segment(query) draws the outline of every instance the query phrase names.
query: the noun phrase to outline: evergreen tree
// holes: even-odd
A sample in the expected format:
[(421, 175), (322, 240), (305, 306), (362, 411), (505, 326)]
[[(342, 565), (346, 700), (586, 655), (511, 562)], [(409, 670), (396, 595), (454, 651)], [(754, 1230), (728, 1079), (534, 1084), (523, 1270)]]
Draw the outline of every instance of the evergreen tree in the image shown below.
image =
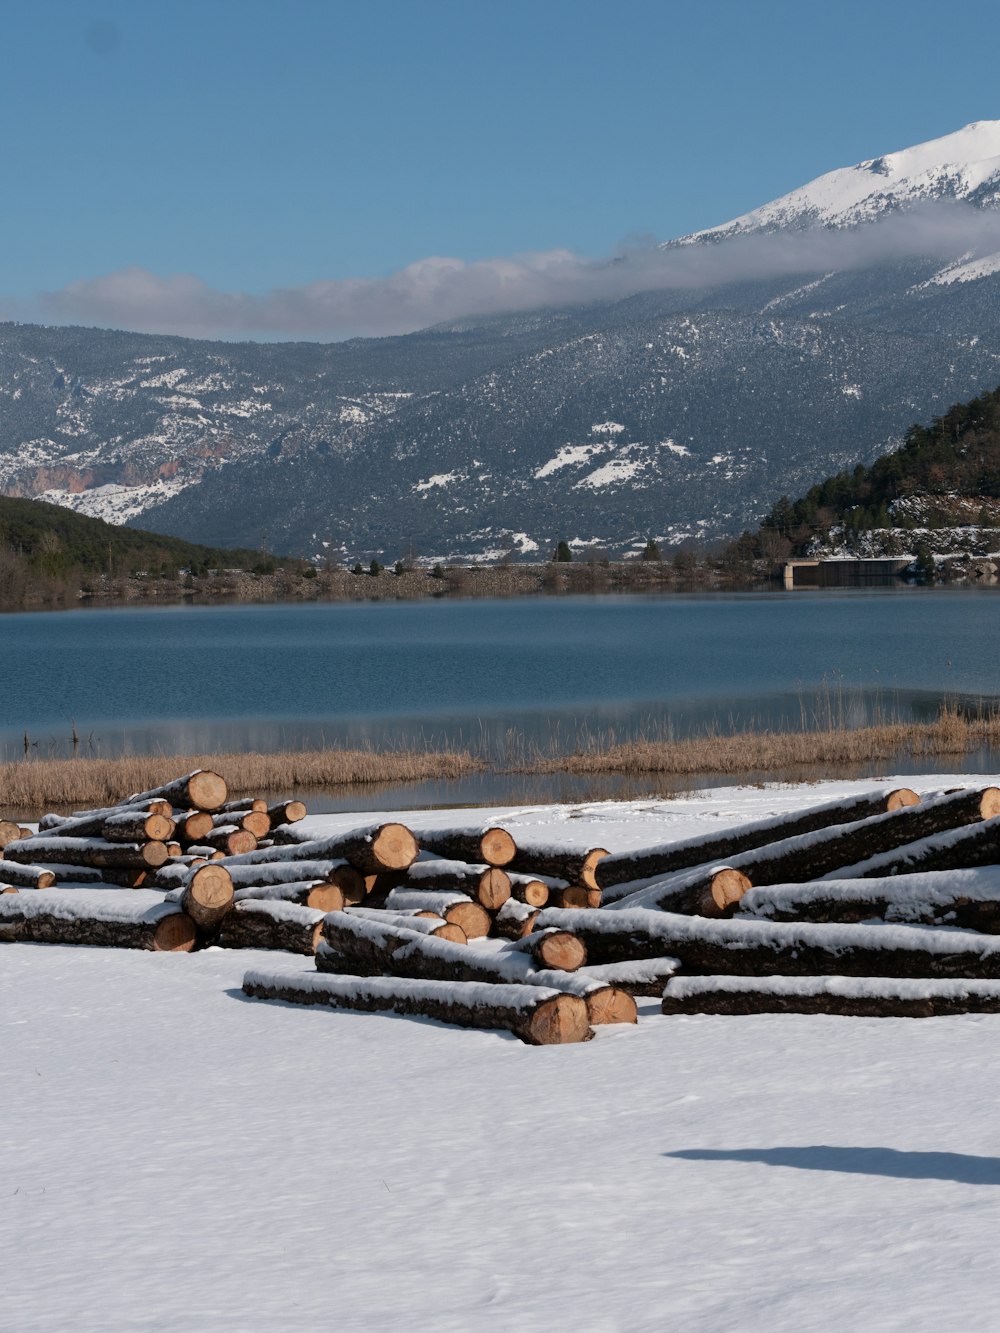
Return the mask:
[(565, 540), (560, 540), (556, 548), (553, 558), (554, 562), (560, 562), (564, 563), (572, 561), (572, 553), (568, 544)]
[(662, 558), (659, 546), (654, 539), (649, 537), (641, 555), (642, 561), (650, 561), (659, 562)]

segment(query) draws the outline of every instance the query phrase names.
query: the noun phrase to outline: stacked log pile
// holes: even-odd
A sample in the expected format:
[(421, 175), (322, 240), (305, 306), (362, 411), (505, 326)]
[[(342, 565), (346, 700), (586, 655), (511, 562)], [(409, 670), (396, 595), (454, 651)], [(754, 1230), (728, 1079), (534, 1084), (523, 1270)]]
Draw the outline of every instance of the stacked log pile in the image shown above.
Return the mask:
[(221, 776), (201, 773), (129, 798), (116, 807), (44, 818), (37, 834), (9, 838), (0, 858), (0, 938), (182, 950), (206, 946), (269, 949), (315, 956), (316, 973), (248, 972), (244, 990), (257, 997), (367, 1011), (391, 1009), (469, 1026), (504, 1027), (530, 1043), (584, 1040), (598, 1024), (637, 1021), (636, 997), (659, 997), (663, 1013), (828, 1012), (842, 1014), (926, 1014), (1000, 1010), (1000, 789), (965, 789), (921, 797), (907, 789), (851, 798), (705, 836), (626, 852), (521, 843), (510, 829), (488, 826), (413, 829), (391, 822), (315, 837), (297, 802), (230, 801)]

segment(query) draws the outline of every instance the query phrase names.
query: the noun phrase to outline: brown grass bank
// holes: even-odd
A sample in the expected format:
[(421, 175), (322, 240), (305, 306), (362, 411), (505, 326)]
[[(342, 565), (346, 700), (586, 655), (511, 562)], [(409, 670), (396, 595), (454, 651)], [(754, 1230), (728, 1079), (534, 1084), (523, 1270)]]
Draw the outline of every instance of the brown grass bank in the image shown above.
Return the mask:
[(40, 759), (0, 763), (0, 809), (47, 809), (60, 806), (97, 806), (116, 802), (130, 792), (146, 790), (162, 784), (181, 773), (207, 767), (223, 773), (233, 796), (309, 788), (455, 778), (482, 769), (482, 763), (467, 752), (420, 752), (411, 750), (381, 753), (362, 749), (240, 754), (129, 756), (110, 758)]

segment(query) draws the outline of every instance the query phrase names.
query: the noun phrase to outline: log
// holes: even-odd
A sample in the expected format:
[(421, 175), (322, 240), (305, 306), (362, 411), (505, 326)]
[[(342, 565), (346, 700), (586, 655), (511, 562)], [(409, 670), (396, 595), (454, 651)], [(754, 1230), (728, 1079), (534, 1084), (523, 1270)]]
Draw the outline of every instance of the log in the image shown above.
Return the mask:
[(0, 820), (0, 849), (5, 848), (10, 843), (21, 839), (21, 830), (19, 824), (4, 820)]
[(209, 770), (198, 770), (149, 791), (130, 796), (125, 803), (134, 805), (156, 799), (167, 800), (174, 806), (213, 812), (220, 809), (227, 799), (226, 783), (220, 775)]
[(39, 822), (39, 833), (57, 833), (62, 836), (88, 837), (101, 835), (103, 824), (107, 818), (127, 813), (141, 813), (164, 815), (168, 818), (172, 816), (172, 806), (168, 801), (152, 800), (132, 804), (126, 803), (104, 808), (77, 812), (73, 815), (63, 816), (51, 813), (43, 816)]
[(996, 818), (947, 830), (876, 855), (836, 871), (838, 878), (876, 878), (920, 872), (947, 871), (989, 866), (1000, 863), (1000, 819)]
[(463, 862), (440, 859), (421, 859), (409, 867), (403, 882), (407, 888), (416, 890), (426, 888), (441, 891), (456, 891), (465, 894), (489, 911), (498, 910), (511, 895), (511, 883), (507, 874), (500, 868), (487, 865), (470, 865)]
[(540, 876), (548, 876), (595, 890), (600, 889), (602, 881), (598, 879), (598, 868), (610, 854), (603, 848), (592, 848), (579, 851), (555, 845), (519, 842), (516, 854), (510, 864), (510, 870)]
[(292, 882), (235, 889), (235, 901), (276, 901), (289, 902), (323, 912), (342, 910), (349, 905), (343, 892), (337, 885), (321, 880), (306, 880), (299, 882)]
[(297, 839), (295, 829), (286, 825), (275, 831), (275, 835), (282, 834), (288, 841), (269, 849), (269, 860), (320, 859), (345, 859), (365, 875), (376, 875), (386, 872), (407, 870), (417, 858), (419, 847), (416, 838), (406, 826), (398, 823), (388, 823), (368, 828), (355, 830), (320, 839)]
[(540, 913), (539, 927), (568, 924), (586, 945), (589, 959), (595, 965), (671, 955), (678, 959), (685, 973), (757, 975), (948, 976), (990, 979), (1000, 977), (1000, 938), (977, 933), (920, 926), (877, 924), (828, 924), (773, 922), (749, 918), (714, 920), (639, 908), (631, 911), (575, 912), (569, 917), (553, 908)]
[(212, 814), (204, 811), (194, 811), (186, 812), (178, 811), (174, 813), (176, 835), (182, 843), (189, 844), (200, 843), (207, 835), (211, 833), (214, 826)]
[(220, 809), (224, 812), (244, 812), (253, 811), (259, 813), (268, 814), (268, 803), (262, 798), (241, 798), (226, 801)]
[(679, 960), (670, 956), (583, 967), (574, 975), (610, 985), (635, 997), (661, 997), (667, 983), (680, 969)]
[[(1000, 810), (1000, 790), (991, 787), (936, 796), (894, 811), (792, 837), (736, 856), (726, 868), (742, 871), (754, 886), (782, 883), (803, 882), (824, 877), (848, 865), (930, 835), (995, 817)], [(608, 905), (611, 911), (669, 904), (689, 878), (700, 873), (697, 868), (634, 887), (634, 891)]]
[(478, 904), (458, 893), (435, 893), (428, 890), (393, 889), (386, 897), (384, 906), (391, 911), (414, 909), (432, 911), (449, 923), (459, 925), (470, 939), (485, 937), (489, 933), (491, 922), (489, 914)]
[(429, 1018), (465, 1027), (509, 1030), (526, 1043), (536, 1045), (563, 1044), (586, 1040), (591, 1034), (585, 1003), (580, 998), (540, 988), (418, 981), (402, 978), (358, 978), (304, 973), (284, 976), (253, 970), (244, 977), (243, 990), (250, 996), (369, 1012), (392, 1012)]
[(234, 892), (231, 878), (225, 868), (215, 863), (209, 863), (195, 869), (177, 896), (182, 908), (201, 930), (208, 931), (215, 929), (227, 914), (232, 910), (234, 902)]
[(226, 857), (248, 853), (257, 849), (257, 838), (253, 833), (229, 823), (210, 830), (204, 837), (200, 845), (219, 851)]
[(237, 887), (277, 885), (306, 880), (327, 882), (337, 887), (342, 893), (346, 904), (360, 904), (365, 897), (364, 880), (360, 873), (346, 862), (334, 860), (263, 863), (246, 864), (242, 861), (227, 859), (225, 865)]
[(174, 835), (175, 825), (172, 819), (161, 814), (137, 811), (111, 815), (102, 822), (100, 833), (106, 841), (120, 843), (136, 843), (144, 841), (158, 841), (166, 843)]
[(904, 874), (882, 878), (818, 880), (807, 884), (776, 885), (750, 890), (740, 902), (740, 914), (776, 921), (800, 920), (814, 922), (859, 922), (874, 918), (913, 924), (943, 924), (1000, 935), (1000, 866), (980, 869)]
[(568, 910), (573, 909), (598, 908), (602, 905), (603, 898), (602, 891), (598, 889), (589, 888), (583, 885), (570, 885), (563, 889), (557, 890), (552, 893), (549, 900), (550, 905)]
[(179, 842), (171, 841), (167, 841), (166, 845), (169, 859), (174, 860), (183, 855), (183, 848)]
[[(608, 856), (600, 865), (598, 878), (605, 890), (623, 883), (663, 876), (680, 870), (713, 862), (724, 862), (745, 852), (788, 838), (917, 804), (921, 798), (909, 788), (900, 789), (837, 800), (728, 829), (721, 833), (713, 831), (690, 838)], [(608, 902), (622, 894), (607, 893)]]
[(732, 916), (743, 895), (751, 888), (751, 881), (743, 872), (732, 867), (699, 867), (674, 873), (661, 881), (656, 881), (634, 897), (619, 899), (613, 906), (614, 911), (620, 906), (630, 907), (635, 903), (670, 912), (716, 918)]
[(95, 838), (79, 838), (56, 835), (38, 835), (9, 844), (3, 851), (3, 859), (31, 865), (55, 863), (63, 865), (76, 865), (105, 868), (112, 867), (142, 872), (159, 867), (167, 860), (166, 846), (161, 842), (148, 842), (141, 844), (114, 844)]
[(510, 885), (510, 896), (519, 902), (535, 908), (540, 908), (547, 905), (553, 892), (569, 887), (564, 881), (553, 879), (547, 881), (540, 877), (514, 872), (501, 872), (506, 874)]
[[(56, 868), (49, 866), (30, 866), (4, 860), (0, 862), (0, 878), (6, 885), (32, 889), (45, 889), (53, 886), (57, 883)], [(94, 879), (100, 879), (100, 871), (94, 871)]]
[(790, 1013), (877, 1017), (930, 1017), (970, 1013), (1000, 1013), (1000, 982), (992, 981), (827, 976), (757, 978), (722, 976), (700, 977), (679, 977), (669, 981), (663, 994), (662, 1013), (670, 1015), (696, 1013), (725, 1014)]
[(540, 909), (521, 902), (512, 897), (494, 915), (492, 933), (507, 939), (516, 940), (530, 933), (538, 916)]
[(222, 923), (216, 942), (224, 948), (281, 950), (298, 954), (313, 955), (320, 940), (325, 912), (288, 902), (244, 900), (238, 902)]
[[(270, 831), (271, 827), (270, 821), (266, 813), (251, 811), (223, 812), (212, 817), (212, 828), (216, 830), (228, 827), (233, 827), (250, 832), (254, 836), (256, 848), (257, 841), (266, 837)], [(245, 850), (255, 850), (249, 847)]]
[(129, 893), (103, 889), (62, 890), (55, 888), (42, 893), (22, 893), (0, 896), (0, 941), (68, 944), (178, 952), (188, 952), (196, 946), (195, 923), (173, 903), (165, 903), (160, 895), (142, 889)]
[(584, 966), (587, 960), (586, 948), (580, 939), (569, 931), (553, 927), (549, 927), (529, 934), (504, 945), (503, 950), (529, 953), (538, 969), (545, 968), (568, 972), (573, 972)]
[(355, 917), (352, 913), (329, 914), (324, 923), (324, 940), (317, 950), (317, 970), (343, 971), (345, 963), (354, 971), (368, 975), (387, 974), (437, 980), (482, 981), (492, 984), (524, 984), (554, 988), (585, 1000), (591, 1022), (636, 1022), (636, 1007), (631, 997), (605, 984), (582, 978), (576, 973), (536, 969), (529, 954), (465, 947), (440, 939), (424, 937), (409, 930)]
[(514, 838), (504, 829), (492, 826), (481, 827), (441, 829), (433, 828), (424, 829), (419, 832), (421, 844), (440, 858), (455, 862), (503, 867), (512, 861), (517, 850)]
[(461, 927), (434, 915), (420, 912), (414, 913), (394, 913), (379, 909), (369, 909), (362, 907), (353, 907), (346, 909), (349, 914), (381, 922), (389, 928), (398, 927), (423, 935), (427, 935), (460, 944), (466, 944), (468, 939)]
[(289, 800), (265, 807), (265, 812), (268, 816), (272, 827), (298, 822), (305, 818), (307, 811), (305, 804), (297, 800)]

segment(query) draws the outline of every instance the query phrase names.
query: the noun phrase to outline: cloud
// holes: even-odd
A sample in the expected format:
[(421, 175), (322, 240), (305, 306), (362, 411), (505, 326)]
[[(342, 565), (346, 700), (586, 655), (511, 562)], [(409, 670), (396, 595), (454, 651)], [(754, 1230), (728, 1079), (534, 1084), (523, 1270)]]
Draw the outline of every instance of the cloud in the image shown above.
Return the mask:
[(1000, 214), (962, 204), (936, 203), (849, 230), (816, 229), (731, 238), (707, 244), (654, 245), (639, 237), (610, 259), (589, 260), (562, 249), (472, 262), (443, 257), (428, 257), (385, 277), (324, 280), (257, 294), (219, 291), (190, 273), (161, 276), (136, 266), (77, 282), (38, 298), (45, 315), (58, 321), (205, 337), (271, 336), (321, 338), (405, 333), (443, 322), (557, 306), (618, 299), (646, 291), (707, 289), (736, 282), (869, 267), (877, 263), (920, 258), (948, 261), (962, 254), (989, 254), (1000, 250)]

